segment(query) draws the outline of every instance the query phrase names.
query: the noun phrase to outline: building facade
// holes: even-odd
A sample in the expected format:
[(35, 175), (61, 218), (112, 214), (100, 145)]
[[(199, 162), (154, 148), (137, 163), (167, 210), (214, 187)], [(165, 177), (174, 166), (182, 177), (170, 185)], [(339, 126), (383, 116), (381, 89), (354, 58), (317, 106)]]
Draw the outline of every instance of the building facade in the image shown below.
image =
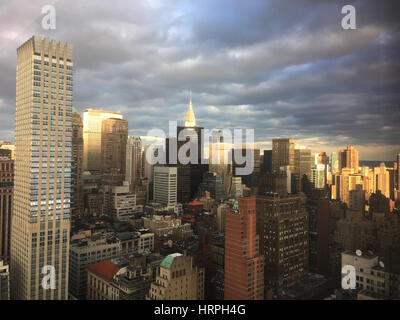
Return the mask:
[[(72, 113), (72, 68), (72, 45), (34, 36), (17, 49), (16, 105), (15, 166), (15, 178), (11, 243), (11, 263), (12, 295), (14, 299), (37, 300), (68, 299), (68, 277), (71, 187)], [(45, 290), (42, 285), (42, 268), (47, 265), (54, 266), (56, 278), (56, 288)]]
[(102, 121), (106, 119), (112, 118), (117, 119), (124, 119), (121, 113), (109, 111), (102, 110), (86, 109), (83, 114), (83, 136), (84, 142), (83, 165), (84, 170), (95, 170), (102, 171)]
[(10, 257), (10, 243), (11, 231), (12, 209), (13, 200), (14, 178), (14, 160), (11, 159), (11, 151), (7, 149), (8, 153), (8, 156), (0, 156), (0, 260), (9, 261)]
[(167, 256), (162, 262), (156, 280), (151, 285), (148, 295), (145, 299), (154, 300), (204, 300), (204, 268), (200, 268), (194, 265), (192, 257), (178, 253), (174, 253)]
[(235, 211), (227, 212), (225, 218), (225, 281), (224, 298), (227, 300), (263, 300), (264, 296), (264, 258), (260, 253), (260, 240), (256, 230), (256, 197), (249, 197), (247, 198), (239, 198), (239, 211)]

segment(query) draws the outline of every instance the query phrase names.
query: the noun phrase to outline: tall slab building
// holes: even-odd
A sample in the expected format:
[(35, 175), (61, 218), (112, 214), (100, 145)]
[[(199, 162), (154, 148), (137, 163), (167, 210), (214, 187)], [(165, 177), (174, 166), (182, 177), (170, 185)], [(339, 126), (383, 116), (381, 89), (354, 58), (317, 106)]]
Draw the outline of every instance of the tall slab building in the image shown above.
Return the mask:
[(140, 184), (140, 180), (142, 176), (142, 147), (141, 138), (138, 136), (128, 136), (127, 140), (126, 153), (126, 176), (125, 180), (128, 181), (131, 187)]
[[(37, 300), (68, 299), (68, 271), (70, 220), (72, 129), (72, 88), (73, 68), (72, 57), (73, 45), (34, 36), (17, 49), (16, 95), (15, 176), (14, 197), (11, 242), (11, 261), (12, 297), (16, 299)], [(42, 273), (46, 265), (55, 275), (55, 287), (44, 278), (49, 272)]]

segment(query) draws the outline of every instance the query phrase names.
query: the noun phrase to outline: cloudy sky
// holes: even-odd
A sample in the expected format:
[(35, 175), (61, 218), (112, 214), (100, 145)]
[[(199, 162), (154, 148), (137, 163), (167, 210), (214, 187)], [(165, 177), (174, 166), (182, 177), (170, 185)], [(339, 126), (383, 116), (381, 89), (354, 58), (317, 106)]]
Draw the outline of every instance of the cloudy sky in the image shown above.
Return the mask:
[[(168, 120), (183, 121), (187, 108), (190, 88), (198, 125), (208, 128), (254, 128), (258, 147), (269, 149), (273, 137), (293, 137), (298, 144), (308, 146), (315, 152), (324, 151), (330, 153), (351, 144), (360, 149), (360, 158), (367, 160), (394, 160), (395, 154), (400, 153), (400, 111), (399, 100), (400, 68), (398, 56), (400, 45), (400, 1), (306, 0), (103, 0), (0, 0), (0, 139), (14, 139), (16, 48), (34, 34), (74, 43), (74, 105), (81, 113), (86, 107), (121, 111), (129, 121), (130, 135), (146, 135), (147, 131), (154, 128), (168, 129)], [(356, 9), (357, 30), (343, 30), (341, 26), (341, 9), (344, 4), (352, 4)], [(43, 30), (41, 7), (50, 3), (56, 8), (56, 30)]]

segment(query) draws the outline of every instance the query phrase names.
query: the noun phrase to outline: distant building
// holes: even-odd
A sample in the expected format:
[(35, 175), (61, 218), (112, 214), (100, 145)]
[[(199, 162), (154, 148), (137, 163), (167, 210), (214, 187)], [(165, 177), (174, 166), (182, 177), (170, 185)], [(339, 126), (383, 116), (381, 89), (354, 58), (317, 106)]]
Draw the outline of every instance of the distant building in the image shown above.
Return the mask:
[(128, 136), (127, 142), (126, 153), (126, 176), (125, 180), (128, 181), (132, 189), (134, 185), (139, 185), (142, 177), (142, 147), (141, 138), (138, 136)]
[(343, 168), (352, 169), (354, 173), (358, 173), (359, 167), (359, 154), (358, 150), (355, 149), (354, 146), (348, 146), (347, 148), (339, 151), (338, 154), (338, 169), (339, 173), (341, 173)]
[(209, 192), (211, 197), (212, 198), (218, 202), (226, 199), (226, 196), (224, 183), (221, 177), (215, 173), (211, 172), (204, 172), (202, 182), (200, 183), (197, 195), (199, 197), (204, 194), (205, 190)]
[(280, 172), (280, 168), (284, 166), (289, 166), (292, 173), (294, 169), (294, 160), (295, 162), (294, 155), (294, 139), (272, 139), (272, 172)]
[(109, 193), (110, 199), (110, 211), (112, 217), (119, 220), (123, 220), (128, 218), (136, 213), (136, 195), (130, 191), (129, 183), (125, 180), (124, 185), (120, 186), (114, 186), (110, 187)]

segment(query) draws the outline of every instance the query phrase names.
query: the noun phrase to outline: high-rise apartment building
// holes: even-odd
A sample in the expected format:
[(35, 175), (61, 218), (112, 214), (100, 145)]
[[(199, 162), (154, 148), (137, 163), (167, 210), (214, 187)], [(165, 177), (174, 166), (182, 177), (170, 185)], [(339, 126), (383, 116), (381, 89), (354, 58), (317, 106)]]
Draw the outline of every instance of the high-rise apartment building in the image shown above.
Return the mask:
[(359, 165), (359, 154), (358, 150), (355, 149), (354, 146), (347, 146), (347, 148), (339, 151), (338, 154), (338, 170), (340, 174), (343, 168), (353, 169), (354, 173), (358, 173)]
[(294, 172), (294, 139), (272, 139), (272, 172), (279, 172), (281, 167), (285, 166), (289, 166), (291, 172)]
[(71, 209), (72, 215), (83, 215), (84, 207), (83, 179), (83, 124), (82, 119), (79, 113), (73, 107), (72, 124), (72, 156), (71, 179), (71, 187), (72, 191), (71, 198)]
[(262, 300), (264, 297), (264, 258), (260, 253), (260, 240), (256, 230), (256, 197), (248, 197), (246, 198), (239, 198), (239, 210), (235, 212), (227, 212), (225, 216), (225, 281), (224, 298), (227, 300)]
[(131, 188), (135, 185), (139, 185), (140, 181), (142, 177), (142, 145), (141, 140), (139, 136), (128, 136), (127, 142), (126, 153), (126, 176), (125, 180), (128, 181)]
[(152, 283), (147, 297), (146, 298), (150, 300), (204, 300), (204, 268), (200, 268), (193, 263), (193, 259), (191, 256), (183, 255), (179, 253), (169, 254), (161, 263), (160, 269), (155, 281)]
[(305, 210), (304, 199), (300, 196), (279, 197), (279, 195), (270, 194), (272, 195), (257, 196), (256, 200), (257, 220), (257, 232), (260, 237), (260, 247), (265, 259), (265, 271), (264, 280), (266, 289), (276, 289), (291, 285), (304, 278), (308, 271), (308, 252), (309, 248), (308, 241), (308, 230), (309, 226), (308, 219), (308, 215)]
[(14, 160), (11, 159), (11, 150), (6, 150), (8, 155), (4, 155), (0, 156), (0, 261), (1, 259), (9, 261), (10, 257), (10, 241), (11, 231), (12, 209), (13, 199), (14, 177)]
[(389, 172), (386, 167), (384, 163), (381, 163), (379, 167), (375, 167), (374, 170), (374, 176), (376, 189), (373, 191), (380, 190), (382, 194), (386, 196), (388, 198), (390, 198), (390, 189), (389, 176)]
[(311, 177), (311, 150), (303, 147), (299, 147), (294, 149), (294, 173), (298, 174), (300, 180), (302, 179), (303, 175), (306, 175), (309, 180)]
[[(15, 172), (13, 214), (11, 240), (11, 263), (12, 295), (14, 299), (40, 300), (59, 299), (68, 299), (68, 271), (69, 249), (71, 184), (72, 118), (72, 93), (73, 81), (72, 45), (34, 36), (17, 49), (16, 99)], [(42, 285), (43, 276), (42, 271), (44, 266), (52, 266), (55, 273), (55, 288), (49, 289)]]
[(154, 166), (153, 191), (153, 196), (154, 202), (162, 204), (166, 206), (174, 206), (177, 202), (177, 167), (169, 166), (160, 166), (156, 165), (158, 166)]
[(83, 115), (83, 133), (84, 145), (83, 164), (84, 170), (93, 170), (102, 171), (102, 121), (106, 119), (112, 118), (117, 119), (123, 119), (122, 114), (118, 112), (106, 111), (102, 110), (86, 109)]
[(126, 152), (128, 133), (128, 121), (123, 119), (112, 118), (102, 120), (101, 150), (102, 162), (102, 168), (103, 172), (108, 172), (112, 171), (117, 172), (121, 174), (125, 174), (126, 170)]

